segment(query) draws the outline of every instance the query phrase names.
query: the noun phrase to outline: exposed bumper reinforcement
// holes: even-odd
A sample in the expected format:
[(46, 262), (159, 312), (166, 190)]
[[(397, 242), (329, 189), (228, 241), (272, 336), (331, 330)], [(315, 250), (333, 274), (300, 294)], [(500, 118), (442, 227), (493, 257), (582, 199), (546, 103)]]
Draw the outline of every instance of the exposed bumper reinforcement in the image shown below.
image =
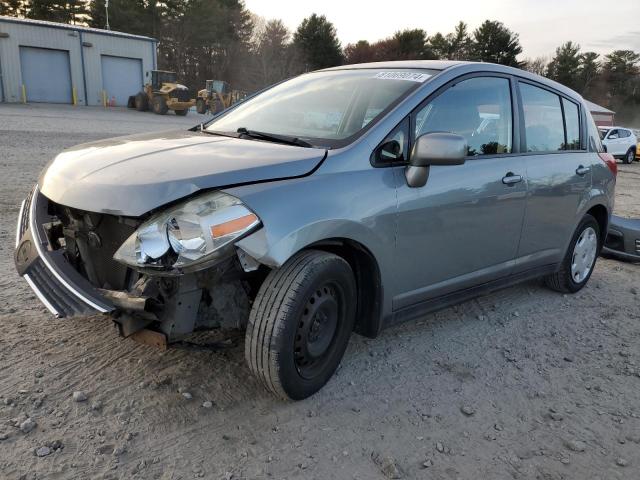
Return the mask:
[(21, 206), (16, 232), (16, 247), (14, 259), (19, 274), (23, 276), (38, 298), (53, 315), (61, 318), (70, 316), (112, 312), (114, 308), (113, 304), (100, 295), (96, 289), (69, 264), (62, 250), (52, 250), (44, 228), (45, 224), (51, 220), (47, 213), (46, 200), (40, 193), (37, 185)]

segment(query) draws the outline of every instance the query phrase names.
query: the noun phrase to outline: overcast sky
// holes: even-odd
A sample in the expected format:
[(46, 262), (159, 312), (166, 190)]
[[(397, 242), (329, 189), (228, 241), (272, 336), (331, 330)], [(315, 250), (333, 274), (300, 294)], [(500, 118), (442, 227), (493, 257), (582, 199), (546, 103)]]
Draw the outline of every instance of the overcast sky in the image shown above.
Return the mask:
[(363, 39), (373, 41), (392, 35), (397, 30), (408, 28), (422, 28), (430, 35), (438, 31), (445, 33), (452, 31), (459, 19), (465, 21), (473, 31), (485, 19), (500, 20), (513, 31), (519, 33), (524, 51), (520, 58), (552, 55), (558, 45), (569, 40), (577, 41), (584, 51), (591, 50), (604, 54), (617, 49), (630, 49), (640, 52), (640, 0), (453, 0), (368, 0), (326, 0), (316, 1), (294, 0), (244, 0), (248, 9), (267, 19), (280, 18), (293, 31), (305, 17), (313, 13), (324, 14), (336, 26), (338, 35), (343, 45)]

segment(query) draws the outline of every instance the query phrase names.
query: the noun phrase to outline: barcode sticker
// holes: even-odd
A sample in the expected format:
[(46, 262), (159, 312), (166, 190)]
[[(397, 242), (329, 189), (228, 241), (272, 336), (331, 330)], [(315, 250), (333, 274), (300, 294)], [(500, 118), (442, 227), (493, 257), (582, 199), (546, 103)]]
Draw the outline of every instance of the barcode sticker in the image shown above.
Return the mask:
[(393, 71), (388, 71), (384, 72), (380, 72), (375, 75), (374, 78), (382, 79), (395, 80), (401, 80), (417, 82), (422, 83), (429, 79), (432, 75), (424, 73), (411, 72)]

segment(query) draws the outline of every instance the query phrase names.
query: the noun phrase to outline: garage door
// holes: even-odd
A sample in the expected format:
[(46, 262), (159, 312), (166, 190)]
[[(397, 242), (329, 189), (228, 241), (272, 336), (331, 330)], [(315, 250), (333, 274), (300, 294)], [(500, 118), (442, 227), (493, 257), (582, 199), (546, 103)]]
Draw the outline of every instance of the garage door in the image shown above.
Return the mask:
[(128, 97), (135, 94), (141, 90), (143, 82), (142, 77), (142, 63), (140, 59), (102, 55), (101, 57), (103, 88), (109, 100), (115, 98), (116, 105), (121, 106), (126, 106)]
[(27, 101), (32, 102), (63, 103), (72, 103), (72, 88), (69, 55), (69, 51), (27, 47), (20, 47), (20, 55), (22, 80), (26, 90)]

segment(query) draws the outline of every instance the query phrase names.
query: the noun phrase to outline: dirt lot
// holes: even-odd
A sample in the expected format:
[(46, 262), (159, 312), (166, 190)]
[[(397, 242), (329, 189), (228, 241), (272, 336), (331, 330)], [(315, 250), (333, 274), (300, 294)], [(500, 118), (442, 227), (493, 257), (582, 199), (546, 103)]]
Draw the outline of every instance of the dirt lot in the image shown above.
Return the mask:
[[(640, 266), (600, 259), (589, 285), (576, 296), (557, 295), (533, 281), (388, 330), (373, 341), (354, 335), (337, 376), (317, 395), (300, 403), (284, 403), (274, 399), (254, 381), (244, 363), (242, 337), (228, 350), (178, 349), (162, 352), (118, 338), (109, 320), (100, 316), (62, 320), (52, 319), (14, 270), (12, 256), (17, 208), (46, 162), (60, 149), (80, 142), (132, 132), (191, 125), (202, 117), (195, 115), (185, 118), (85, 108), (1, 106), (0, 111), (0, 161), (2, 170), (0, 252), (0, 477), (9, 479), (116, 478), (128, 479), (247, 478), (381, 479), (388, 478), (467, 479), (638, 479), (640, 470)], [(617, 207), (620, 213), (640, 216), (640, 164), (620, 167)], [(87, 401), (76, 402), (72, 397), (77, 390), (86, 393)]]

